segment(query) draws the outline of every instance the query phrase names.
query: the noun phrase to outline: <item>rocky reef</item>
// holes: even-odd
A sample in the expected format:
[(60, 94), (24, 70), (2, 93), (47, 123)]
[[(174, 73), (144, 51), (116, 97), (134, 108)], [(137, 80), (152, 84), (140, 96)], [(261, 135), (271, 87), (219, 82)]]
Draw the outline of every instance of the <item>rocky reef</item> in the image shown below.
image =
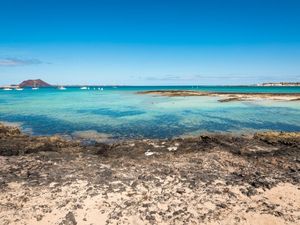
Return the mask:
[(201, 96), (205, 96), (218, 97), (220, 102), (245, 101), (266, 100), (291, 101), (299, 101), (300, 99), (300, 93), (242, 93), (220, 92), (213, 92), (197, 91), (175, 90), (154, 90), (152, 91), (147, 91), (137, 92), (137, 94), (143, 94), (164, 96), (171, 97), (180, 97)]
[(0, 123), (0, 155), (4, 156), (21, 155), (40, 152), (45, 151), (50, 152), (52, 151), (57, 152), (62, 151), (67, 148), (72, 148), (74, 149), (79, 146), (79, 142), (73, 142), (67, 141), (58, 136), (45, 137), (31, 136), (21, 133), (20, 129), (17, 127), (6, 126)]
[(265, 132), (252, 135), (205, 134), (195, 137), (178, 138), (163, 140), (129, 140), (111, 144), (97, 143), (85, 145), (77, 141), (71, 141), (58, 137), (36, 137), (25, 135), (17, 128), (0, 125), (0, 224), (150, 224), (294, 224), (300, 224), (300, 133)]

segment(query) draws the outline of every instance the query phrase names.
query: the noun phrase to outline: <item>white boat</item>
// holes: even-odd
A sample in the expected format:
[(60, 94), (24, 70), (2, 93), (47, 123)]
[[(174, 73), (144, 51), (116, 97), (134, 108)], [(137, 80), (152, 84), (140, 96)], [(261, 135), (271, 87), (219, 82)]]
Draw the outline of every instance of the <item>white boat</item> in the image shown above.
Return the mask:
[(36, 85), (36, 81), (34, 81), (34, 87), (33, 85), (32, 90), (38, 90), (39, 89)]
[(9, 88), (5, 88), (2, 90), (7, 91), (11, 91), (13, 89)]
[(25, 89), (22, 88), (17, 88), (14, 90), (21, 91)]
[(59, 90), (66, 90), (66, 88), (62, 86), (58, 87)]
[(83, 90), (87, 90), (89, 88), (87, 87), (82, 87), (79, 89)]

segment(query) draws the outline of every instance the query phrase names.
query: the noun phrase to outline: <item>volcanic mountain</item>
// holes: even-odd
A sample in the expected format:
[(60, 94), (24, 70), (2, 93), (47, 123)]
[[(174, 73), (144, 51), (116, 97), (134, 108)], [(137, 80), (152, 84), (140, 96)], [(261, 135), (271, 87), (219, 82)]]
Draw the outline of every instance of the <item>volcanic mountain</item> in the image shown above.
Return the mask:
[(37, 80), (28, 80), (24, 81), (18, 85), (21, 87), (49, 87), (53, 86), (49, 84), (40, 79), (35, 79)]

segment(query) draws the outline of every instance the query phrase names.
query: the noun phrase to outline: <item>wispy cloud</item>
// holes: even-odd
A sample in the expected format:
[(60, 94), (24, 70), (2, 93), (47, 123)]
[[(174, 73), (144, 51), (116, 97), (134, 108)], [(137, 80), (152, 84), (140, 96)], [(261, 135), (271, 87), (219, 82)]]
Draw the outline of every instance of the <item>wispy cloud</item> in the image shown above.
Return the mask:
[(146, 80), (165, 81), (196, 81), (200, 79), (206, 80), (229, 79), (233, 80), (238, 79), (242, 80), (247, 79), (254, 79), (252, 78), (261, 79), (282, 79), (283, 77), (286, 79), (299, 79), (300, 76), (296, 75), (282, 75), (278, 76), (270, 75), (261, 75), (241, 74), (200, 74), (196, 75), (165, 75), (158, 77), (150, 76), (152, 77), (146, 77)]
[(40, 61), (42, 60), (34, 59), (28, 59), (12, 58), (0, 58), (0, 66), (10, 66), (14, 67), (15, 66), (19, 66), (32, 65), (43, 64), (44, 62)]
[(149, 76), (151, 77), (146, 77), (146, 80), (150, 80), (163, 81), (176, 81), (184, 79), (185, 79), (186, 81), (187, 77), (175, 75), (166, 75), (159, 77)]
[(210, 74), (204, 75), (204, 74), (202, 75), (163, 75), (159, 77), (149, 77), (145, 78), (148, 80), (165, 81), (194, 81), (200, 79), (218, 79), (223, 78), (221, 79), (227, 78), (225, 79), (237, 78), (241, 78), (241, 77), (245, 78), (245, 76), (227, 74), (219, 75)]
[(200, 74), (196, 75), (173, 75), (151, 76), (144, 78), (149, 82), (161, 84), (190, 84), (217, 85), (231, 85), (252, 84), (268, 82), (283, 82), (287, 81), (294, 82), (299, 82), (300, 76), (294, 75), (281, 75), (277, 74), (273, 75), (263, 74), (259, 75), (245, 74)]

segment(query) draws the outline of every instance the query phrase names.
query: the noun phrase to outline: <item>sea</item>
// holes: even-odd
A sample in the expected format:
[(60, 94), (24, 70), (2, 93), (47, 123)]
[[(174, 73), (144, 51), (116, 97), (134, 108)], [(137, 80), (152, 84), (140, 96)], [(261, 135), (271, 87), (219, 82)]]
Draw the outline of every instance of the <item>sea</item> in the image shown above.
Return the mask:
[(300, 87), (273, 87), (251, 86), (123, 86), (115, 87), (103, 86), (99, 87), (92, 87), (88, 90), (82, 90), (78, 87), (66, 87), (66, 91), (55, 88), (41, 88), (37, 90), (27, 89), (20, 91), (14, 90), (8, 91), (0, 90), (0, 121), (12, 123), (19, 125), (25, 133), (33, 135), (65, 135), (71, 137), (86, 137), (90, 134), (94, 136), (105, 137), (115, 140), (126, 139), (141, 139), (172, 138), (182, 136), (196, 135), (209, 132), (216, 133), (222, 132), (231, 133), (251, 133), (261, 131), (279, 131), (300, 132), (300, 101), (276, 101), (268, 100), (227, 102), (221, 103), (218, 97), (207, 96), (203, 97), (170, 97), (136, 94), (140, 91), (159, 90), (181, 90), (248, 93), (300, 93)]

